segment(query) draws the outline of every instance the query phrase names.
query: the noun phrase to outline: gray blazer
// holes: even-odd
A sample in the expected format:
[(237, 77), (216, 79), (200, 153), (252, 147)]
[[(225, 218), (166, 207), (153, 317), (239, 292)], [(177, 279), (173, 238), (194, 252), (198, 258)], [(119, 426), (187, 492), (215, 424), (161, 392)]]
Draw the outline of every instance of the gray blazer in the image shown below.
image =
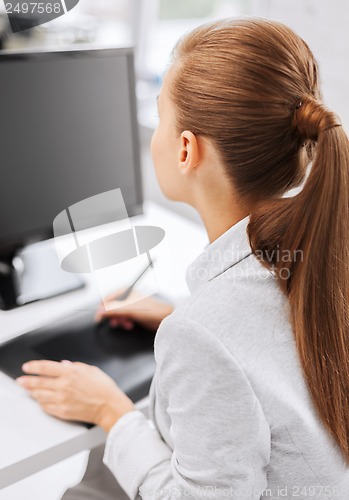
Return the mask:
[(121, 417), (108, 434), (103, 460), (130, 498), (208, 498), (226, 497), (251, 500), (288, 498), (349, 499), (349, 471), (336, 445), (321, 423), (311, 402), (302, 372), (289, 319), (289, 303), (278, 287), (273, 273), (263, 267), (251, 251), (246, 232), (249, 217), (245, 217), (210, 245), (189, 267), (185, 276), (192, 296), (162, 322), (156, 335), (154, 349), (157, 366), (150, 390), (150, 419), (137, 409)]

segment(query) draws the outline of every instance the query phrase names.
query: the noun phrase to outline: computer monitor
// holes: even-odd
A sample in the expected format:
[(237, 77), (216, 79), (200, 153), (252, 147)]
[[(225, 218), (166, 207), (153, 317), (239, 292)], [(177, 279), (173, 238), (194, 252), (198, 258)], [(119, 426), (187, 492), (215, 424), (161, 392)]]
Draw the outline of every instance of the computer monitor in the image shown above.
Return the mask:
[(142, 212), (142, 190), (135, 85), (133, 48), (124, 48), (82, 48), (71, 50), (0, 52), (0, 235), (0, 279), (4, 277), (16, 251), (29, 242), (53, 237), (52, 224), (54, 219), (62, 210), (84, 199), (120, 187), (129, 217)]

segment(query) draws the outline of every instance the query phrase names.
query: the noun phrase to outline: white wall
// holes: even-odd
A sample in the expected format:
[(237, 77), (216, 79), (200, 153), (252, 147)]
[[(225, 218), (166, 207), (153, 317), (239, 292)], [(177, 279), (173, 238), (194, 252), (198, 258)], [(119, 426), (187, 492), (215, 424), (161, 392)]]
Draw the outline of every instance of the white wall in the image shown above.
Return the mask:
[(343, 0), (255, 0), (253, 10), (255, 14), (284, 22), (293, 29), (306, 41), (319, 63), (323, 91), (326, 104), (341, 117), (344, 127), (349, 131), (349, 101), (348, 97), (349, 77), (349, 29), (348, 25), (349, 13), (349, 1)]

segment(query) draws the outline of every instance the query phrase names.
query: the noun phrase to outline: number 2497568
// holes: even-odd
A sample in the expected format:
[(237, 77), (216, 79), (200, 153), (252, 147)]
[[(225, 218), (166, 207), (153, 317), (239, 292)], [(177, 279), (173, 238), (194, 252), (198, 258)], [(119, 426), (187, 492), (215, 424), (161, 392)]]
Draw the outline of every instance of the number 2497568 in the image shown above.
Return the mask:
[(63, 10), (62, 4), (58, 2), (54, 3), (39, 2), (39, 3), (30, 2), (26, 3), (19, 3), (15, 4), (15, 3), (8, 2), (4, 5), (8, 14), (12, 13), (25, 14), (31, 13), (36, 14), (49, 14), (53, 13), (57, 14), (64, 11)]

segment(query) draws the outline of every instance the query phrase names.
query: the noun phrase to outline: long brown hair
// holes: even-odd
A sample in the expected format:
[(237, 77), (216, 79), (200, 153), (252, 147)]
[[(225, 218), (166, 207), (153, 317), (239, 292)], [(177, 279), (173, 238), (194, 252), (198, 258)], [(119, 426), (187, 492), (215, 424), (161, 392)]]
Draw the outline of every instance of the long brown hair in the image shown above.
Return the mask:
[[(289, 299), (292, 325), (304, 375), (315, 407), (321, 420), (335, 440), (349, 466), (349, 141), (336, 115), (324, 106), (318, 80), (318, 65), (306, 43), (290, 29), (281, 23), (262, 19), (227, 19), (203, 25), (181, 38), (173, 50), (173, 77), (170, 82), (170, 96), (176, 106), (176, 125), (179, 133), (186, 129), (214, 141), (228, 175), (244, 203), (247, 199), (252, 205), (248, 234), (252, 250), (263, 264), (274, 271), (278, 284)], [(290, 188), (300, 186), (304, 180), (304, 187), (294, 196), (284, 196)], [(277, 259), (285, 251), (295, 258)]]

